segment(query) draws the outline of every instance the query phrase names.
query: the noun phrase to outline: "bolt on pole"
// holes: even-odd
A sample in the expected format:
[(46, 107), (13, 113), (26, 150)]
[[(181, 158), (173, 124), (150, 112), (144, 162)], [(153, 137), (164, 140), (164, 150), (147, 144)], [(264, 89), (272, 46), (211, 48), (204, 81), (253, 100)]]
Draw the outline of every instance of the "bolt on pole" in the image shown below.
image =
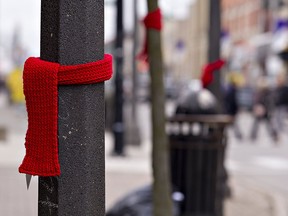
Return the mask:
[[(81, 85), (59, 86), (58, 106), (59, 110), (58, 123), (59, 158), (61, 169), (61, 175), (58, 177), (39, 177), (38, 215), (41, 216), (51, 215), (56, 216), (77, 216), (81, 215), (90, 216), (101, 216), (105, 215), (105, 170), (104, 137), (104, 83), (98, 83), (89, 85)], [(104, 0), (42, 0), (41, 7), (41, 59), (52, 62), (57, 62), (63, 65), (73, 65), (91, 62), (103, 59), (104, 55)]]

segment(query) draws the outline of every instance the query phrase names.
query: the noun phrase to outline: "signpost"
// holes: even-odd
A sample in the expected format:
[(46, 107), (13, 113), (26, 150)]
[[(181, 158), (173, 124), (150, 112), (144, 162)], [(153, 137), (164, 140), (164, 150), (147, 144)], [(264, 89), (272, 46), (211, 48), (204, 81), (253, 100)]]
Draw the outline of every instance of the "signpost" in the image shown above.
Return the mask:
[[(81, 215), (90, 216), (101, 216), (105, 215), (105, 170), (104, 137), (104, 83), (98, 83), (89, 85), (81, 85), (59, 86), (59, 108), (58, 125), (59, 157), (61, 169), (61, 175), (58, 177), (39, 177), (39, 193), (38, 216), (44, 216), (48, 215), (59, 216), (67, 215), (72, 216), (77, 216)], [(57, 62), (63, 65), (72, 65), (86, 63), (101, 60), (104, 55), (104, 0), (42, 0), (41, 13), (41, 59), (52, 62)]]

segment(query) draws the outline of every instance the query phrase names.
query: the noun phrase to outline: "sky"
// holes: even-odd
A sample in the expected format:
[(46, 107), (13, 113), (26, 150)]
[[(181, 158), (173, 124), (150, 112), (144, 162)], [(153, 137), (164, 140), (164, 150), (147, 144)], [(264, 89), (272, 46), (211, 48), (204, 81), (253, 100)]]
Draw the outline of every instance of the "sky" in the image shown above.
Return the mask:
[(39, 50), (40, 38), (39, 34), (40, 30), (40, 0), (8, 0), (10, 1), (4, 0), (0, 0), (0, 44), (5, 46), (10, 43), (13, 33), (16, 28), (20, 28), (20, 32), (23, 44), (27, 45), (27, 48), (31, 54), (39, 54)]
[[(5, 46), (12, 43), (11, 42), (12, 35), (16, 28), (20, 29), (21, 41), (30, 54), (28, 55), (39, 56), (40, 52), (40, 0), (0, 0), (0, 45)], [(188, 11), (187, 6), (195, 0), (160, 0), (160, 6), (164, 14), (168, 16), (180, 19), (185, 18)], [(105, 41), (107, 42), (113, 40), (115, 33), (115, 21), (116, 11), (112, 3), (105, 5)], [(131, 11), (131, 13), (124, 13), (124, 22), (127, 31), (132, 30), (133, 26), (132, 9), (134, 0), (124, 0), (124, 11)], [(146, 0), (138, 0), (138, 10), (140, 19), (145, 16), (147, 9), (146, 4)], [(105, 0), (105, 2), (113, 2), (113, 0)]]

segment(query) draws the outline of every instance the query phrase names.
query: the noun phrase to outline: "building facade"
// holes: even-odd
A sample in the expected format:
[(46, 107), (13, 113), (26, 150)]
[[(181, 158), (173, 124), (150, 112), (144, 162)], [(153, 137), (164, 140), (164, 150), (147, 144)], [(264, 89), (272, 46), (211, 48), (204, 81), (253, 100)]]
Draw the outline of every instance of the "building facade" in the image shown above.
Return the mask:
[(270, 14), (265, 8), (262, 0), (222, 0), (222, 25), (224, 30), (228, 32), (233, 41), (240, 41), (249, 38), (266, 31), (270, 28), (269, 22), (270, 18)]

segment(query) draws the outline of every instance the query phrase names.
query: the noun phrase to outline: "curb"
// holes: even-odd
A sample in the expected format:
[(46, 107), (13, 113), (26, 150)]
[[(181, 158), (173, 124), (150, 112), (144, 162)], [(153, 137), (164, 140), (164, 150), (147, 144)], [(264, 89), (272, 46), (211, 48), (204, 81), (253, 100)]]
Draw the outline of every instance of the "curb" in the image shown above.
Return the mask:
[(271, 200), (272, 212), (272, 216), (288, 216), (288, 210), (285, 199), (282, 195), (276, 192), (272, 191), (268, 189), (264, 189), (263, 186), (260, 186), (256, 184), (253, 181), (249, 180), (245, 180), (243, 181), (245, 185), (249, 185), (249, 187), (253, 187), (254, 190), (260, 193), (267, 195)]
[(273, 215), (276, 216), (287, 216), (288, 214), (288, 213), (285, 200), (283, 196), (277, 193), (270, 193), (270, 195), (273, 201), (273, 207), (274, 205), (273, 211)]

